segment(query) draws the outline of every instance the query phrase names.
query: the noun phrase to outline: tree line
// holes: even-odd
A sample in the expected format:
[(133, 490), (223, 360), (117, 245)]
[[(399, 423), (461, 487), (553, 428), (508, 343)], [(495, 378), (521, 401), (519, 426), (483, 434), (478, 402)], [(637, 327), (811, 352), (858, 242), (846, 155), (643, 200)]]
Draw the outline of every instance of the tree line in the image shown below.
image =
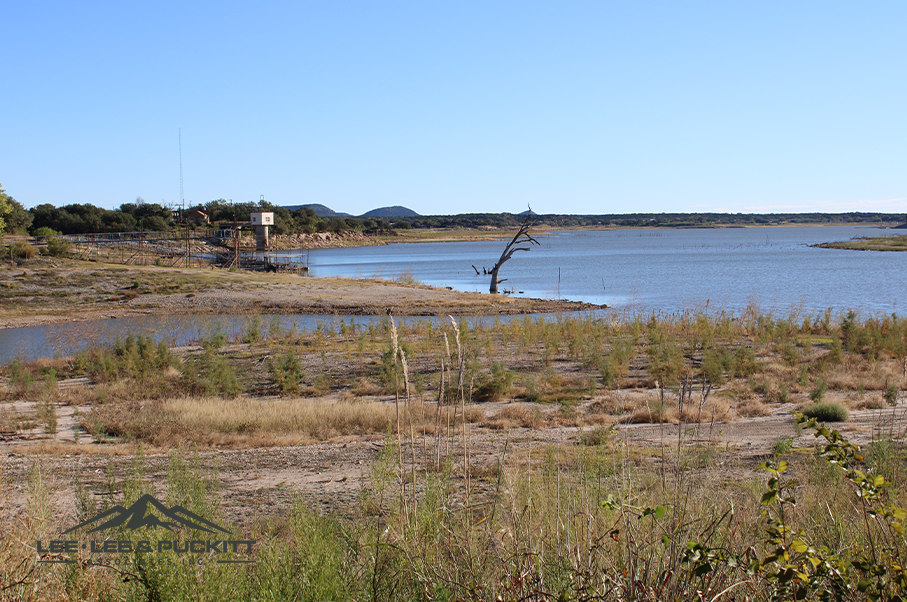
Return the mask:
[[(235, 221), (248, 222), (252, 212), (274, 212), (274, 234), (361, 232), (367, 234), (392, 234), (397, 230), (415, 228), (519, 228), (527, 214), (491, 213), (425, 216), (389, 219), (334, 216), (318, 216), (309, 206), (292, 210), (263, 201), (236, 203), (218, 199), (185, 210), (199, 209), (207, 215), (211, 223), (229, 227)], [(0, 232), (24, 234), (75, 234), (138, 231), (167, 231), (185, 227), (185, 214), (156, 203), (148, 203), (139, 197), (135, 202), (125, 203), (116, 209), (105, 209), (89, 204), (72, 204), (56, 207), (51, 204), (44, 204), (28, 209), (0, 188)], [(712, 213), (654, 213), (582, 215), (534, 214), (532, 220), (535, 226), (568, 228), (575, 227), (735, 227), (788, 224), (857, 223), (905, 222), (904, 214), (861, 212), (843, 213), (796, 213), (774, 214)]]
[[(533, 221), (536, 226), (568, 228), (575, 227), (629, 227), (633, 228), (652, 227), (674, 227), (678, 228), (754, 226), (793, 224), (870, 223), (904, 223), (905, 214), (866, 212), (850, 212), (846, 213), (788, 213), (780, 214), (708, 213), (653, 213), (576, 215), (554, 214), (533, 214)], [(471, 228), (492, 227), (519, 228), (527, 214), (500, 213), (470, 214), (410, 217), (404, 227), (423, 228)]]
[(293, 211), (264, 201), (243, 203), (231, 203), (221, 198), (186, 210), (184, 215), (161, 204), (144, 202), (140, 197), (135, 202), (122, 204), (118, 209), (107, 209), (88, 204), (72, 204), (56, 207), (51, 204), (42, 204), (28, 210), (12, 197), (4, 195), (4, 204), (0, 206), (6, 213), (0, 217), (4, 219), (6, 233), (31, 234), (75, 234), (144, 231), (168, 231), (186, 227), (185, 215), (194, 208), (203, 211), (212, 223), (231, 227), (234, 222), (249, 222), (252, 212), (273, 212), (275, 221), (274, 234), (291, 234), (325, 232), (339, 233), (352, 231), (370, 234), (387, 234), (395, 232), (393, 226), (386, 220), (378, 218), (320, 217), (311, 208), (302, 207)]

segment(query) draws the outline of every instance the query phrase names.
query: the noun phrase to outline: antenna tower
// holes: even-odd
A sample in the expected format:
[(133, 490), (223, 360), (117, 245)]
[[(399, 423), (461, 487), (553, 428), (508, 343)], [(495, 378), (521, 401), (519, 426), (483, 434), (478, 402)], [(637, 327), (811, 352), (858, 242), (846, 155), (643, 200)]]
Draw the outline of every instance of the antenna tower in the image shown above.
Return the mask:
[(183, 181), (182, 157), (181, 150), (181, 128), (179, 128), (179, 149), (180, 171), (180, 190), (181, 208), (184, 208)]

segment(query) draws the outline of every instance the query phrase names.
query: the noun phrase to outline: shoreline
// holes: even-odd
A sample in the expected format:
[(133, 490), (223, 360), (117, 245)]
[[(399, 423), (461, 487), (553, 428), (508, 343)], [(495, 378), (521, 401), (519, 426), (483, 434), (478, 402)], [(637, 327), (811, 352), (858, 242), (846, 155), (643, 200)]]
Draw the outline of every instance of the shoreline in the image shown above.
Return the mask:
[(169, 268), (149, 266), (126, 266), (45, 258), (30, 260), (25, 266), (0, 271), (0, 300), (4, 301), (0, 314), (0, 329), (5, 329), (102, 319), (160, 315), (241, 314), (379, 315), (389, 313), (402, 316), (463, 315), (502, 315), (571, 312), (604, 309), (608, 306), (575, 301), (532, 299), (458, 291), (424, 285), (376, 279), (322, 278), (252, 272), (232, 272), (202, 268)]

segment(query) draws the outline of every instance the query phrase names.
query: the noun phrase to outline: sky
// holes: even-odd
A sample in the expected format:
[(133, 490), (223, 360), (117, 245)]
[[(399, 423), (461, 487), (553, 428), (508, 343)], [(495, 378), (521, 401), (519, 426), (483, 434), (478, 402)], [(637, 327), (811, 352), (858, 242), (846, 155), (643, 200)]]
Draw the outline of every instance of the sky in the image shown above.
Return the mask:
[(148, 2), (6, 0), (2, 10), (3, 47), (0, 58), (0, 184), (23, 205), (89, 203), (110, 209), (136, 200), (186, 206), (220, 198), (241, 202), (265, 199), (277, 205), (321, 204), (356, 216), (378, 206), (403, 205), (421, 214), (534, 211), (545, 213), (907, 211), (907, 2), (648, 2), (492, 0), (198, 2), (189, 0)]

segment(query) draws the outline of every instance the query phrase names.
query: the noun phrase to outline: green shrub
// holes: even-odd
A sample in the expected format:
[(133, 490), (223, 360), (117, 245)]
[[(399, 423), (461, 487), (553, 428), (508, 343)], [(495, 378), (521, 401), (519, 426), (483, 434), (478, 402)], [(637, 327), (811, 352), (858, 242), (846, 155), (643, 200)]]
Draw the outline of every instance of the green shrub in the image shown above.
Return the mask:
[(227, 344), (227, 336), (222, 326), (219, 322), (214, 325), (206, 329), (206, 331), (199, 330), (199, 341), (207, 353), (211, 353)]
[(701, 367), (702, 379), (715, 385), (722, 385), (726, 381), (725, 374), (734, 372), (735, 365), (734, 356), (721, 348), (711, 348), (705, 350)]
[(500, 362), (495, 362), (491, 367), (491, 373), (486, 379), (478, 388), (473, 397), (479, 401), (494, 401), (504, 398), (510, 390), (514, 377), (514, 373), (506, 369), (505, 365)]
[(298, 394), (305, 375), (295, 353), (292, 349), (289, 348), (275, 360), (272, 360), (269, 364), (271, 379), (278, 388), (282, 395)]
[(894, 385), (890, 385), (886, 382), (884, 389), (884, 398), (887, 404), (893, 407), (897, 405), (897, 399), (899, 392), (898, 388)]
[(206, 353), (200, 356), (190, 358), (182, 363), (181, 370), (181, 384), (189, 394), (210, 397), (220, 396), (225, 397), (235, 397), (241, 393), (242, 387), (235, 370), (225, 358)]
[(603, 388), (611, 389), (620, 384), (621, 369), (613, 355), (609, 355), (600, 358), (597, 363), (597, 367), (601, 376)]
[(10, 366), (10, 376), (8, 386), (10, 394), (17, 398), (24, 400), (30, 398), (32, 394), (35, 378), (31, 372), (18, 357), (16, 358)]
[(825, 422), (843, 422), (849, 420), (849, 411), (838, 403), (830, 402), (814, 403), (802, 409), (802, 414), (810, 418)]
[(63, 233), (53, 229), (45, 226), (37, 229), (33, 232), (33, 236), (38, 238), (54, 236), (59, 236)]
[(71, 246), (68, 240), (56, 237), (52, 237), (47, 240), (47, 245), (46, 249), (48, 254), (55, 257), (61, 257), (67, 255)]
[(751, 376), (757, 372), (758, 366), (755, 353), (753, 349), (745, 345), (738, 348), (734, 354), (733, 365), (733, 373), (735, 377), (747, 377)]
[(46, 400), (36, 405), (38, 420), (44, 424), (44, 433), (51, 435), (56, 435), (58, 428), (58, 423), (56, 411), (56, 407), (50, 400)]
[(209, 396), (220, 395), (226, 397), (236, 397), (241, 391), (241, 386), (235, 371), (228, 361), (223, 357), (218, 356), (209, 362), (205, 383), (205, 393)]
[(246, 330), (242, 338), (242, 342), (249, 344), (250, 346), (255, 344), (261, 340), (263, 327), (261, 317), (256, 314), (249, 317)]

